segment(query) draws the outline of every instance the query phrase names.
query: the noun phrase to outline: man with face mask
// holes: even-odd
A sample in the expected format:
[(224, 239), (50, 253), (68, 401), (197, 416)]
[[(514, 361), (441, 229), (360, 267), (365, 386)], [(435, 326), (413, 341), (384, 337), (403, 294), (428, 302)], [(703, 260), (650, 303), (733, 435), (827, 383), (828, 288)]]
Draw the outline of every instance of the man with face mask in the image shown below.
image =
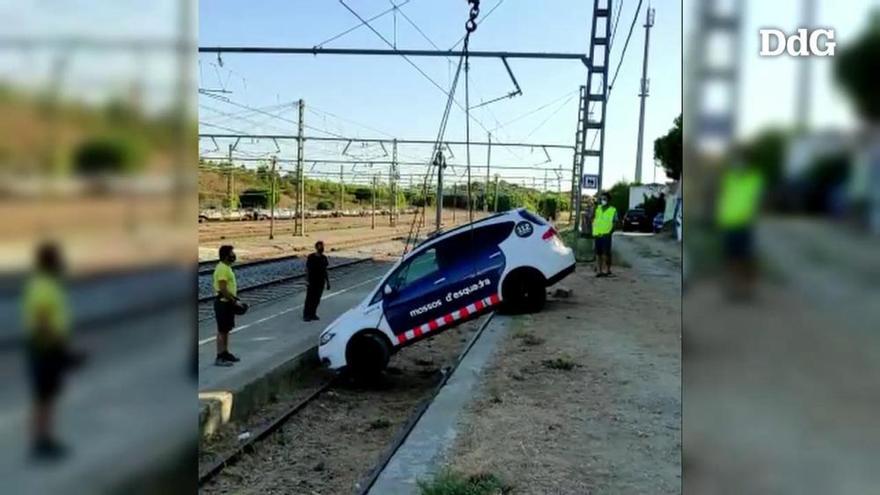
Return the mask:
[(308, 256), (306, 264), (307, 280), (307, 292), (303, 312), (303, 317), (304, 321), (309, 321), (320, 320), (316, 312), (325, 286), (329, 291), (330, 287), (328, 268), (328, 260), (324, 253), (324, 245), (323, 241), (317, 241), (315, 245), (315, 251)]
[(615, 225), (617, 222), (617, 212), (615, 207), (609, 204), (609, 198), (608, 194), (603, 192), (599, 196), (599, 201), (594, 213), (592, 225), (592, 229), (595, 240), (595, 251), (597, 262), (597, 277), (604, 277), (611, 276), (611, 240)]
[(219, 248), (219, 260), (213, 273), (213, 287), (215, 295), (214, 306), (215, 317), (217, 324), (217, 353), (215, 361), (216, 366), (228, 367), (241, 360), (228, 351), (228, 335), (235, 326), (235, 306), (238, 302), (236, 278), (231, 266), (237, 258), (232, 245), (224, 245)]

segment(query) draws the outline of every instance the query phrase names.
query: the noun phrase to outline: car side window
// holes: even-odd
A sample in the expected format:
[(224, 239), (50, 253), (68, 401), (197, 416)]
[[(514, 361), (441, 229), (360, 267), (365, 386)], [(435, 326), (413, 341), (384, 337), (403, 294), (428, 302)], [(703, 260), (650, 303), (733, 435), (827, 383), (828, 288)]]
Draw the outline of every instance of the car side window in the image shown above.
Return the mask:
[(421, 253), (412, 259), (396, 273), (389, 282), (394, 289), (398, 292), (402, 292), (414, 284), (429, 276), (439, 272), (439, 267), (436, 253), (436, 249), (432, 247)]
[(484, 249), (492, 249), (509, 237), (515, 225), (514, 222), (503, 222), (481, 227), (475, 230), (473, 242), (475, 246)]

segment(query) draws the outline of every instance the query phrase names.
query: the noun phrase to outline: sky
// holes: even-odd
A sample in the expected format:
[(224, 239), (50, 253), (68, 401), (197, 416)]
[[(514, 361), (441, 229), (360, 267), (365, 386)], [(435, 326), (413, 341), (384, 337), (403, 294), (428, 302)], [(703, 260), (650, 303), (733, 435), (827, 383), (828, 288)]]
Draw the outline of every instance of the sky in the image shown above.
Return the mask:
[[(179, 72), (176, 53), (166, 45), (162, 47), (147, 43), (148, 49), (137, 52), (119, 49), (85, 50), (59, 44), (32, 50), (12, 50), (0, 43), (0, 80), (40, 91), (51, 85), (56, 59), (65, 59), (60, 77), (62, 97), (89, 103), (100, 103), (108, 99), (128, 96), (136, 84), (143, 94), (143, 103), (147, 111), (159, 111), (175, 100), (174, 90)], [(0, 0), (0, 17), (3, 21), (0, 39), (57, 40), (70, 37), (82, 37), (112, 45), (114, 40), (176, 40), (179, 35), (179, 14), (184, 0), (153, 0), (148, 2), (122, 0)], [(185, 0), (191, 8), (193, 21), (197, 18), (194, 0)], [(195, 46), (195, 29), (189, 36)]]
[[(435, 139), (447, 96), (400, 57), (381, 57), (223, 54), (221, 67), (214, 54), (199, 56), (200, 87), (230, 91), (222, 95), (236, 103), (259, 108), (275, 106), (269, 113), (281, 112), (282, 120), (252, 113), (244, 119), (234, 118), (243, 108), (206, 96), (199, 97), (201, 132), (229, 132), (212, 124), (248, 133), (296, 133), (294, 101), (305, 99), (307, 134), (328, 135), (315, 129), (356, 137)], [(574, 145), (579, 86), (585, 84), (587, 72), (582, 62), (510, 59), (509, 64), (524, 94), (472, 110), (471, 141), (485, 141), (490, 130), (494, 141)], [(199, 45), (240, 45), (312, 47), (360, 23), (339, 1), (264, 1), (245, 4), (237, 0), (201, 2), (199, 16)], [(570, 0), (543, 2), (515, 0), (483, 0), (477, 31), (471, 36), (471, 50), (587, 53), (593, 2)], [(667, 132), (681, 111), (681, 18), (680, 1), (653, 1), (657, 21), (651, 33), (649, 73), (651, 91), (646, 110), (643, 182), (654, 180), (653, 140)], [(604, 185), (634, 178), (639, 101), (637, 96), (642, 62), (645, 0), (608, 104)], [(397, 48), (448, 49), (463, 36), (468, 3), (410, 0), (396, 17), (389, 13), (370, 24)], [(546, 172), (550, 189), (570, 189), (571, 151), (492, 147), (491, 165), (522, 166), (524, 170), (495, 170), (512, 181), (543, 186)], [(472, 59), (469, 72), (470, 106), (509, 93), (514, 87), (499, 59)], [(616, 68), (638, 0), (614, 1), (614, 10), (621, 8), (618, 32), (612, 45), (611, 68)], [(356, 48), (389, 48), (370, 28), (362, 27), (322, 46)], [(412, 61), (442, 87), (449, 88), (455, 60), (413, 57)], [(366, 19), (391, 7), (389, 0), (347, 0), (348, 5)], [(345, 144), (307, 143), (305, 158), (339, 158)], [(278, 151), (275, 143), (243, 140), (235, 152), (259, 158)], [(464, 112), (455, 106), (447, 128), (446, 139), (465, 140)], [(401, 160), (424, 161), (430, 156), (430, 146), (400, 146)], [(203, 140), (200, 144), (203, 155), (223, 154), (229, 142)], [(382, 156), (390, 150), (370, 146), (345, 152), (363, 159)], [(488, 157), (486, 147), (472, 146), (472, 164), (484, 166)], [(339, 173), (339, 165), (318, 164), (308, 167), (310, 172)], [(464, 163), (466, 149), (453, 146), (450, 162)], [(294, 156), (293, 143), (278, 143), (282, 156)], [(373, 171), (361, 165), (353, 171), (361, 174), (388, 173), (378, 165)], [(404, 175), (425, 169), (414, 166), (401, 168)], [(463, 81), (456, 96), (464, 104)], [(464, 167), (456, 167), (450, 175), (464, 175)], [(657, 182), (666, 179), (661, 169), (656, 169)], [(594, 161), (588, 165), (587, 173), (596, 173)], [(485, 175), (485, 169), (473, 168), (474, 175)], [(552, 170), (562, 168), (562, 180)]]

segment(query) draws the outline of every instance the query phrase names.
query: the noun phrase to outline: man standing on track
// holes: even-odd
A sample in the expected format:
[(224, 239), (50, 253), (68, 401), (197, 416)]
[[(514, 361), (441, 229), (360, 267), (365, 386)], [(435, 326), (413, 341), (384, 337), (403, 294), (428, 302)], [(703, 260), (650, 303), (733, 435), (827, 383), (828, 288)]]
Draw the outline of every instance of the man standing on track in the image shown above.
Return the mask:
[(607, 192), (602, 192), (599, 196), (599, 203), (595, 209), (592, 225), (592, 229), (595, 240), (595, 251), (597, 262), (597, 277), (606, 277), (611, 276), (611, 243), (612, 235), (617, 219), (617, 212), (615, 207), (609, 204), (610, 199)]
[(216, 366), (228, 367), (241, 360), (228, 351), (228, 338), (229, 334), (235, 326), (235, 305), (238, 304), (236, 278), (231, 266), (237, 259), (232, 245), (224, 245), (219, 248), (219, 261), (216, 266), (213, 275), (213, 288), (215, 296), (214, 305), (214, 311), (217, 324), (217, 353), (215, 361)]
[(315, 251), (308, 256), (306, 264), (307, 286), (307, 290), (303, 313), (303, 321), (312, 321), (320, 319), (316, 313), (325, 285), (328, 291), (330, 286), (328, 271), (328, 262), (327, 257), (323, 254), (324, 250), (324, 245), (323, 241), (317, 241), (315, 245)]

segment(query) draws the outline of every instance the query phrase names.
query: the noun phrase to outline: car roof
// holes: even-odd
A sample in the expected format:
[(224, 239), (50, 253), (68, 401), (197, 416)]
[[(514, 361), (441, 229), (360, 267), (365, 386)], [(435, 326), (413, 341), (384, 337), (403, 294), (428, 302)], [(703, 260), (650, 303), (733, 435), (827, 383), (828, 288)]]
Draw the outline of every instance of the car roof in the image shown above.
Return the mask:
[(470, 228), (480, 226), (496, 223), (505, 217), (516, 215), (520, 211), (525, 210), (525, 208), (522, 207), (497, 213), (470, 223), (462, 225), (447, 231), (441, 231), (427, 238), (415, 245), (413, 249), (402, 258), (406, 259), (410, 257), (418, 250), (425, 246)]

